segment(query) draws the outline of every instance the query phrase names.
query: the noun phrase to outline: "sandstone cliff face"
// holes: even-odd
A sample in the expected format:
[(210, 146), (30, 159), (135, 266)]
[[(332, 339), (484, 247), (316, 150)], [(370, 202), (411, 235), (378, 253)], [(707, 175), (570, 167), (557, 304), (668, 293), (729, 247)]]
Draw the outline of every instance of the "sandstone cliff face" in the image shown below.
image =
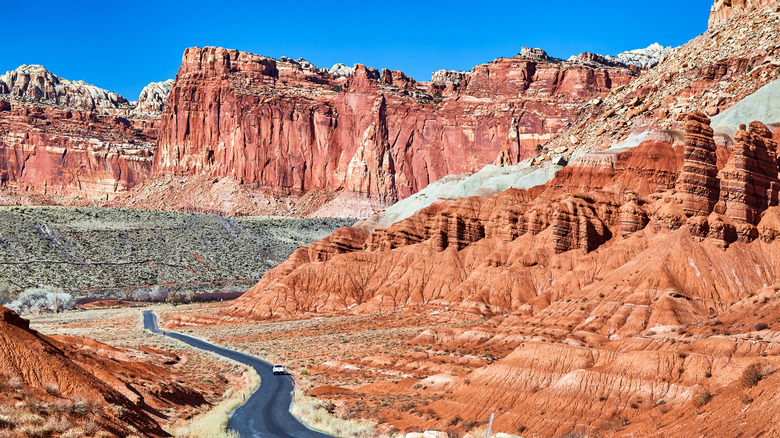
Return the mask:
[(744, 124), (736, 134), (733, 158), (721, 172), (720, 178), (720, 200), (724, 203), (725, 215), (732, 221), (757, 225), (762, 212), (769, 206), (778, 204), (778, 190), (780, 186), (778, 175), (777, 144), (772, 140), (771, 133), (767, 127), (758, 121), (750, 124), (750, 132), (746, 132)]
[(716, 0), (712, 8), (709, 23), (709, 28), (712, 29), (735, 17), (755, 9), (778, 3), (776, 0)]
[(132, 119), (109, 115), (101, 115), (88, 111), (16, 101), (11, 101), (7, 110), (0, 113), (0, 187), (23, 196), (29, 196), (33, 193), (58, 198), (60, 203), (65, 199), (71, 199), (78, 203), (93, 200), (104, 200), (147, 178), (151, 171), (151, 157), (158, 124), (154, 120)]
[(147, 87), (141, 97), (139, 106), (135, 106), (123, 97), (80, 81), (71, 81), (58, 77), (41, 66), (23, 66), (0, 77), (0, 188), (4, 193), (3, 203), (51, 203), (82, 204), (104, 201), (146, 179), (152, 172), (152, 157), (159, 127), (159, 112), (167, 97), (164, 83)]
[(562, 64), (516, 57), (478, 66), (467, 75), (437, 75), (439, 81), (419, 84), (399, 72), (375, 70), (358, 64), (350, 76), (337, 76), (318, 69), (306, 69), (296, 62), (281, 61), (241, 52), (216, 48), (188, 48), (163, 117), (160, 141), (155, 158), (155, 174), (229, 176), (243, 184), (282, 188), (294, 194), (317, 190), (357, 192), (371, 198), (392, 202), (416, 192), (444, 175), (476, 171), (502, 153), (510, 164), (536, 154), (536, 145), (556, 134), (578, 111), (578, 104), (632, 81), (633, 73), (624, 69), (609, 69), (571, 64)]

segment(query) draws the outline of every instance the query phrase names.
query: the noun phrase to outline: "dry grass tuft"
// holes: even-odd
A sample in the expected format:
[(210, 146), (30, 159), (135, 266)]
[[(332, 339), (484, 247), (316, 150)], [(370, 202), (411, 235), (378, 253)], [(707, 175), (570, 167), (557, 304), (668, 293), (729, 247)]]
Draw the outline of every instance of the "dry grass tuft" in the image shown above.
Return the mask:
[(228, 394), (223, 398), (222, 402), (206, 413), (192, 420), (187, 420), (187, 425), (175, 428), (171, 433), (174, 437), (181, 438), (239, 438), (235, 432), (228, 432), (226, 429), (230, 414), (242, 404), (254, 391), (260, 385), (260, 377), (253, 368), (245, 367), (245, 372), (248, 377), (249, 383), (241, 392), (234, 392), (230, 388)]
[(760, 363), (754, 363), (746, 368), (743, 372), (740, 381), (742, 385), (748, 388), (751, 388), (755, 386), (762, 380), (773, 372), (770, 366)]

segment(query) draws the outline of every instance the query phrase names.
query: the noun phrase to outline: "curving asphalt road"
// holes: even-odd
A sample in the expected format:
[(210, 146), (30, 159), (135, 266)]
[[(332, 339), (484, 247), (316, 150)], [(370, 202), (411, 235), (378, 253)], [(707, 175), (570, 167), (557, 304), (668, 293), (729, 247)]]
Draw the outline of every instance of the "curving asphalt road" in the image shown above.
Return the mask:
[(294, 383), (293, 377), (287, 375), (281, 376), (272, 374), (272, 365), (254, 356), (220, 347), (196, 338), (174, 332), (163, 331), (158, 328), (157, 318), (152, 310), (143, 311), (144, 328), (184, 342), (194, 347), (212, 352), (239, 362), (252, 366), (260, 376), (261, 384), (245, 403), (234, 412), (227, 425), (227, 429), (235, 431), (243, 438), (268, 437), (323, 438), (330, 436), (308, 428), (298, 421), (289, 411), (292, 401), (292, 394)]

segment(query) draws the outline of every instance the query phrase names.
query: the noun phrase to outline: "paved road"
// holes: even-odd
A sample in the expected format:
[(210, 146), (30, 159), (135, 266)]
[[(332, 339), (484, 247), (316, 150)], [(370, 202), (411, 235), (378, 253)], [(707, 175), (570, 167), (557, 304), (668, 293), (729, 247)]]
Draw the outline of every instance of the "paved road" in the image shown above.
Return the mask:
[(267, 437), (323, 438), (331, 436), (309, 429), (299, 422), (289, 411), (292, 399), (292, 393), (294, 382), (291, 376), (273, 376), (272, 371), (272, 365), (253, 356), (224, 348), (215, 345), (193, 337), (174, 332), (163, 331), (158, 328), (156, 316), (151, 309), (143, 312), (144, 328), (156, 333), (163, 333), (167, 336), (177, 339), (199, 349), (203, 349), (251, 366), (257, 371), (261, 379), (261, 385), (249, 398), (246, 403), (236, 410), (229, 421), (227, 428), (237, 432), (242, 438)]

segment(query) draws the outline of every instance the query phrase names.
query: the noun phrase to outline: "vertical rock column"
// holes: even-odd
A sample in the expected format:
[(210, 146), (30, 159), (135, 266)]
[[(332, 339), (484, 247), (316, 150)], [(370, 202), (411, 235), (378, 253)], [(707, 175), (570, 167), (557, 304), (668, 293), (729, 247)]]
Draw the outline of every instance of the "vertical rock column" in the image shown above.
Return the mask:
[(683, 210), (687, 216), (708, 216), (713, 210), (719, 198), (719, 183), (717, 177), (718, 172), (716, 164), (716, 146), (713, 139), (713, 130), (710, 126), (710, 120), (706, 115), (700, 112), (693, 112), (688, 115), (688, 119), (685, 125), (685, 136), (684, 163), (676, 186), (678, 191), (683, 194)]
[(750, 126), (750, 132), (746, 132), (746, 125), (741, 125), (740, 129), (735, 135), (734, 156), (719, 174), (721, 182), (720, 199), (724, 204), (726, 217), (738, 223), (757, 224), (763, 211), (771, 205), (776, 205), (778, 201), (778, 170), (776, 152), (776, 145), (768, 128), (760, 122), (753, 122)]

